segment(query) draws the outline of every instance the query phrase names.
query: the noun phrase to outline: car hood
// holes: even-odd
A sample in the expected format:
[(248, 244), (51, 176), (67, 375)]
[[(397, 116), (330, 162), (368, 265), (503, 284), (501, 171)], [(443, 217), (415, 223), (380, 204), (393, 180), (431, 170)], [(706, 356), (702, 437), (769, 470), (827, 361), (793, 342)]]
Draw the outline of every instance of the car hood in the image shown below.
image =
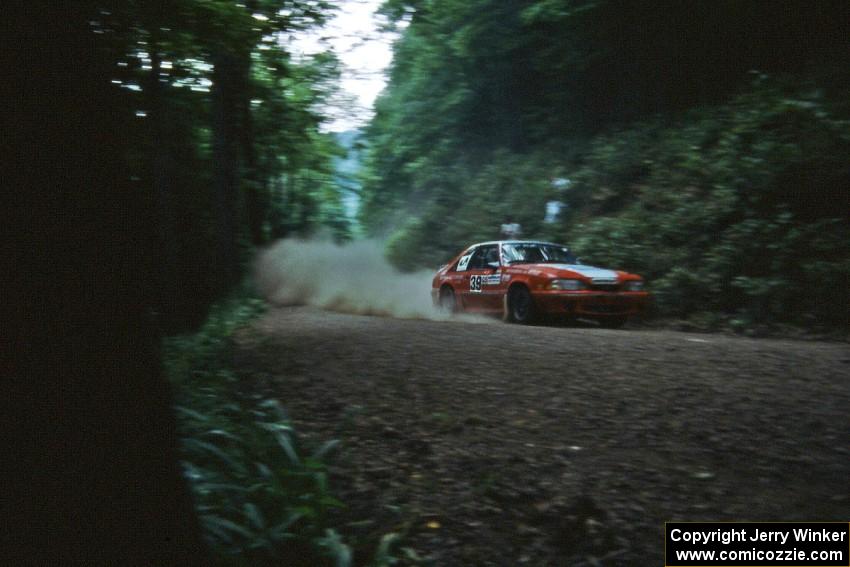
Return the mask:
[(537, 271), (545, 274), (551, 277), (570, 278), (574, 278), (578, 277), (585, 278), (598, 283), (618, 281), (621, 272), (582, 264), (558, 264), (542, 263), (540, 264), (533, 264), (526, 266), (529, 272)]

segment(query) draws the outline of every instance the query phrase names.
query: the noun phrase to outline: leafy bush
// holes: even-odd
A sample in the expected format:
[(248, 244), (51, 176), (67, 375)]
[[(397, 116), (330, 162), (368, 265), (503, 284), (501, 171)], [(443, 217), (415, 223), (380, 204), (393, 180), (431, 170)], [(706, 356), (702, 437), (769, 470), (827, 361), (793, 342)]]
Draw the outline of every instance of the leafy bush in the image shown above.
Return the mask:
[(658, 120), (596, 138), (575, 174), (568, 201), (573, 205), (562, 235), (590, 260), (634, 270), (650, 278), (661, 314), (681, 317), (703, 312), (725, 313), (743, 326), (759, 323), (791, 323), (814, 327), (840, 327), (848, 323), (848, 311), (837, 307), (850, 303), (848, 198), (850, 194), (850, 176), (843, 156), (850, 155), (849, 123), (814, 87), (785, 87), (782, 82), (759, 77), (752, 90), (723, 106), (691, 112), (673, 125)]
[(239, 300), (215, 306), (206, 323), (195, 335), (168, 338), (163, 346), (166, 369), (177, 392), (177, 410), (185, 472), (193, 490), (202, 527), (210, 546), (223, 564), (351, 565), (351, 550), (328, 524), (328, 512), (343, 505), (329, 493), (324, 457), (337, 443), (331, 440), (306, 456), (302, 454), (281, 404), (247, 385), (233, 369), (231, 334), (264, 309), (259, 300)]
[[(344, 537), (334, 528), (335, 512), (345, 507), (330, 491), (326, 459), (339, 443), (333, 439), (310, 451), (300, 446), (282, 405), (254, 381), (249, 381), (235, 370), (232, 335), (264, 311), (264, 302), (243, 297), (214, 305), (205, 324), (194, 334), (166, 338), (163, 346), (166, 371), (176, 391), (178, 424), (182, 440), (183, 465), (194, 494), (202, 529), (220, 565), (351, 566), (385, 567), (399, 563), (395, 554), (401, 534), (371, 534), (369, 538)], [(409, 565), (417, 562), (417, 557), (409, 548), (400, 550)]]

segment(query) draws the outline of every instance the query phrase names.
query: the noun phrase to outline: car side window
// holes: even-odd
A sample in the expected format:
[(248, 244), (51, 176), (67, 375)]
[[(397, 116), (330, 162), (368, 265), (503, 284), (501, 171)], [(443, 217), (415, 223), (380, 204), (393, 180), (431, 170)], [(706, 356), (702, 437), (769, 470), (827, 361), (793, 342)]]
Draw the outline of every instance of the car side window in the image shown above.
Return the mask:
[(468, 269), (474, 270), (477, 269), (484, 269), (488, 268), (490, 262), (499, 262), (498, 253), (498, 247), (494, 245), (492, 246), (483, 246), (478, 248), (470, 259)]
[(498, 246), (491, 246), (485, 253), (484, 260), (485, 266), (490, 267), (490, 264), (494, 263), (496, 264), (500, 264), (499, 251)]
[(462, 255), (451, 271), (460, 272), (468, 270), (470, 261), (475, 251), (469, 251)]

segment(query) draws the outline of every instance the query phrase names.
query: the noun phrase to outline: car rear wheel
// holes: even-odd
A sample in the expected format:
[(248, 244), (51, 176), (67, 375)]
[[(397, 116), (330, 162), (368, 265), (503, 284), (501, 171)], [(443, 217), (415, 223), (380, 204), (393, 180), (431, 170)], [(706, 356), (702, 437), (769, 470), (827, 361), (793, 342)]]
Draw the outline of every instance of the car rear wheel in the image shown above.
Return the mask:
[(530, 292), (525, 286), (515, 286), (509, 290), (507, 303), (509, 321), (522, 324), (527, 324), (533, 321), (536, 315), (534, 302)]
[(445, 285), (440, 291), (439, 298), (439, 307), (441, 311), (448, 313), (455, 313), (457, 310), (457, 304), (455, 295), (453, 289)]

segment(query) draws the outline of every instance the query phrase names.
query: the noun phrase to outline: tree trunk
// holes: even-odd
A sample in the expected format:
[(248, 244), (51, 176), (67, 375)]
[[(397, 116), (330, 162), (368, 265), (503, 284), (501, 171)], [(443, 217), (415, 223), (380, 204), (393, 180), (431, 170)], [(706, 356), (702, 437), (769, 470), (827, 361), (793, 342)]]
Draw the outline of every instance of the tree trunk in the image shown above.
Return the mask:
[(173, 192), (174, 167), (173, 167), (171, 131), (166, 98), (163, 94), (163, 84), (161, 80), (161, 57), (159, 44), (155, 33), (150, 42), (151, 69), (146, 88), (148, 106), (146, 119), (149, 125), (151, 137), (149, 174), (153, 188), (155, 208), (154, 222), (160, 259), (155, 272), (158, 276), (156, 284), (156, 307), (167, 318), (172, 318), (179, 309), (177, 265), (178, 255), (175, 247), (177, 240), (174, 233)]
[[(0, 209), (12, 217), (1, 224), (17, 234), (9, 277), (2, 278), (2, 362), (6, 400), (13, 402), (14, 410), (3, 412), (0, 430), (13, 440), (2, 444), (6, 477), (0, 487), (4, 524), (1, 557), (8, 563), (186, 564), (209, 564), (190, 495), (178, 462), (178, 443), (170, 390), (159, 369), (158, 338), (149, 316), (151, 304), (149, 270), (155, 261), (154, 237), (142, 196), (151, 189), (131, 180), (126, 157), (128, 134), (138, 124), (121, 90), (110, 83), (118, 55), (102, 36), (92, 35), (88, 22), (98, 6), (81, 2), (57, 6), (39, 18), (37, 9), (9, 23), (9, 46), (20, 46), (14, 58), (31, 66), (28, 73), (17, 78), (16, 123), (3, 134), (17, 141), (9, 160), (22, 175), (15, 186), (15, 200)], [(51, 41), (36, 42), (14, 35), (20, 30), (36, 29)]]
[(238, 77), (238, 62), (233, 55), (220, 51), (213, 54), (213, 85), (212, 92), (214, 181), (217, 241), (216, 255), (217, 259), (216, 271), (219, 281), (219, 292), (226, 292), (239, 281), (239, 209), (240, 205), (238, 175), (239, 165), (237, 146), (238, 122), (238, 95), (236, 86), (239, 82)]
[(246, 192), (247, 220), (252, 242), (255, 246), (260, 246), (265, 242), (264, 229), (266, 210), (264, 195), (264, 185), (261, 173), (258, 166), (254, 141), (253, 119), (251, 113), (250, 57), (242, 64), (246, 65), (241, 69), (241, 76), (243, 83), (242, 95), (240, 99), (241, 132), (241, 146), (244, 158), (244, 170), (247, 183)]

